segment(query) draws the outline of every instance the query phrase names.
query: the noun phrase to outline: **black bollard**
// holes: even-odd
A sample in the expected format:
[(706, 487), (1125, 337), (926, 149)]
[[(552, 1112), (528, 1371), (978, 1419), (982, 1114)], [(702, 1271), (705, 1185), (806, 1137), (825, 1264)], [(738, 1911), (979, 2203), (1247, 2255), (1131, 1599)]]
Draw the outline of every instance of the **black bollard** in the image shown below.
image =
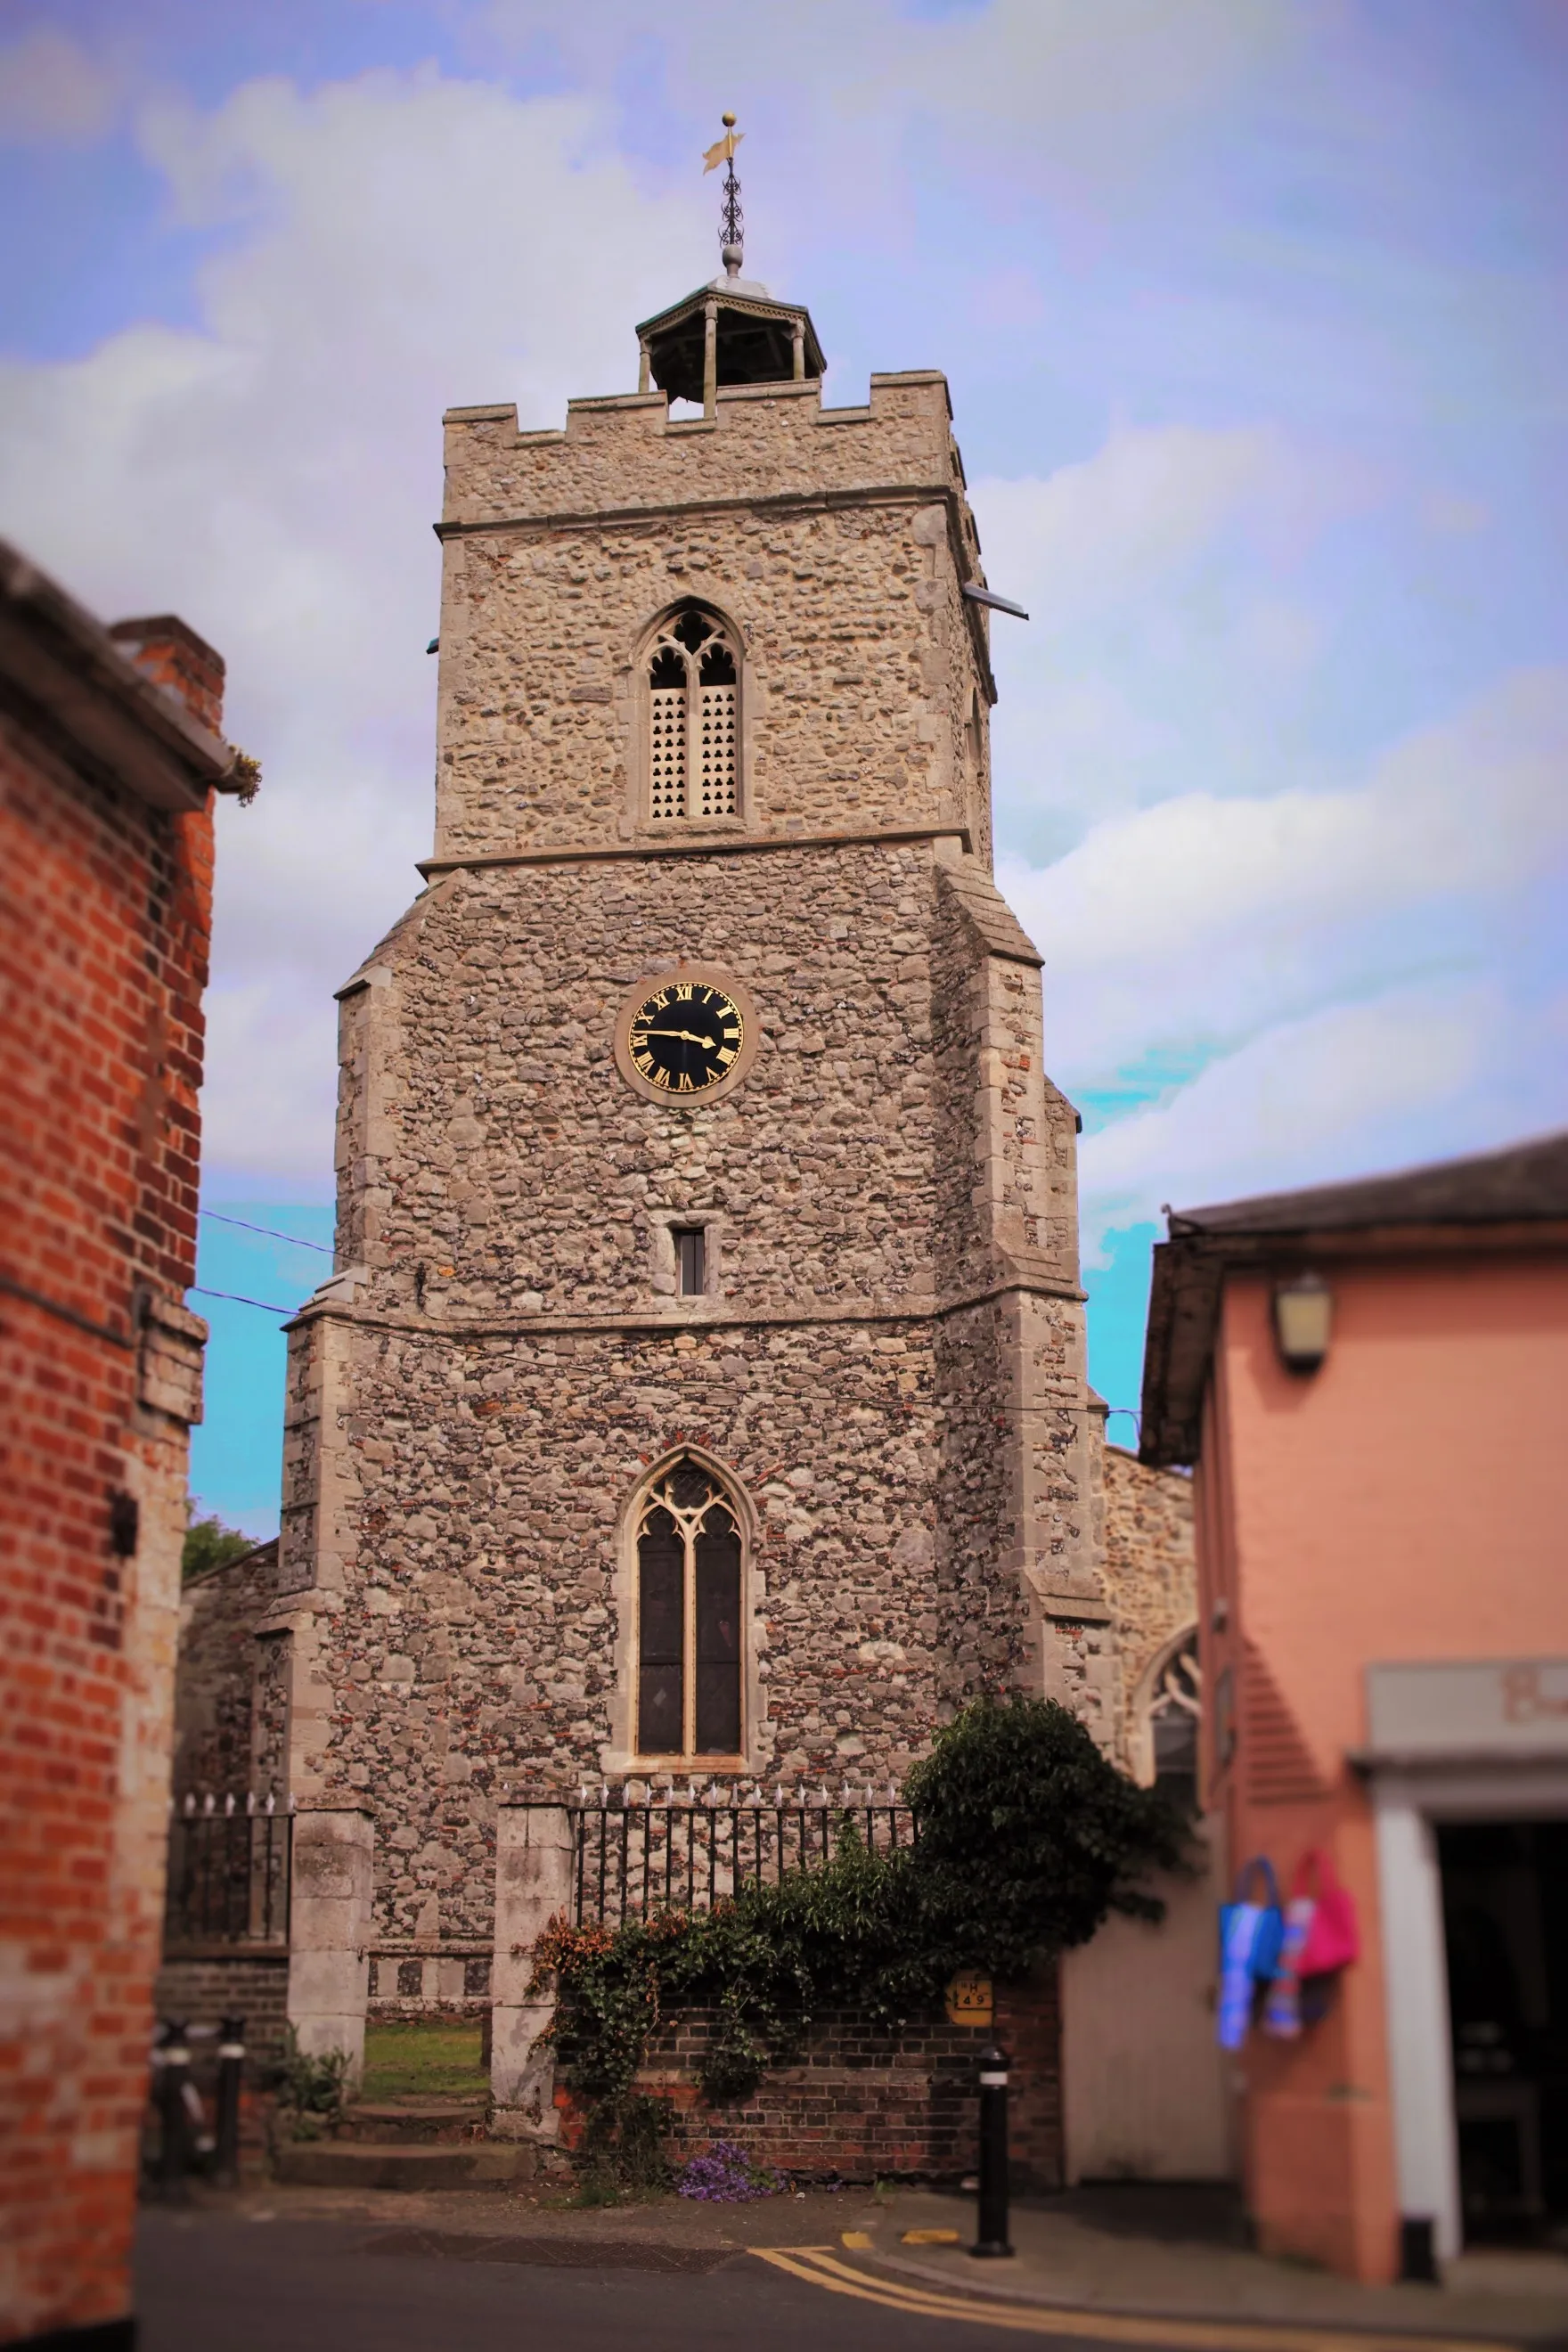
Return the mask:
[(157, 2098), (162, 2131), (158, 2179), (163, 2194), (174, 2200), (183, 2200), (187, 2193), (186, 2178), (189, 2158), (189, 2139), (185, 2093), (190, 2078), (190, 2053), (185, 2024), (182, 2021), (163, 2021), (155, 2053), (157, 2074)]
[(1011, 2257), (1015, 2252), (1008, 2241), (1008, 2055), (999, 2043), (992, 2042), (981, 2053), (979, 2063), (980, 2095), (977, 2238), (970, 2252), (981, 2258)]
[(241, 2088), (245, 2054), (244, 2041), (245, 2019), (232, 2016), (222, 2019), (219, 2031), (216, 2152), (216, 2178), (229, 2186), (239, 2185), (239, 2118)]

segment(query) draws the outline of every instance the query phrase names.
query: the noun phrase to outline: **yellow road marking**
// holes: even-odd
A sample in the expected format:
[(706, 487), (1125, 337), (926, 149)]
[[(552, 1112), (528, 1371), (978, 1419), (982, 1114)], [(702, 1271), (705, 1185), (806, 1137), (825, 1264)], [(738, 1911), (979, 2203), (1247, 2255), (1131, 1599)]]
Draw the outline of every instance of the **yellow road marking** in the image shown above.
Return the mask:
[(876, 2278), (839, 2262), (829, 2248), (752, 2248), (757, 2256), (792, 2275), (829, 2291), (910, 2314), (1048, 2336), (1064, 2336), (1100, 2342), (1173, 2347), (1172, 2352), (1518, 2352), (1518, 2347), (1447, 2336), (1423, 2336), (1400, 2330), (1369, 2331), (1322, 2326), (1165, 2318), (1062, 2308), (981, 2302), (898, 2281)]
[(900, 2242), (906, 2245), (917, 2246), (927, 2245), (957, 2245), (960, 2242), (960, 2232), (952, 2229), (915, 2229), (900, 2232)]
[(872, 2245), (871, 2236), (864, 2231), (847, 2231), (841, 2233), (841, 2242), (844, 2248), (849, 2251), (869, 2251)]

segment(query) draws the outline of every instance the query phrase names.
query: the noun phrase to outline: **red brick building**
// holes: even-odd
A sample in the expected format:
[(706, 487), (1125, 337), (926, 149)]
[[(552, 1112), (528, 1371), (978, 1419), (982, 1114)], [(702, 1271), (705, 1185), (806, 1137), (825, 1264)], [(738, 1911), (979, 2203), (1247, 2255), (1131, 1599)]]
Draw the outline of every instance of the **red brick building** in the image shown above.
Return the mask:
[(177, 618), (126, 623), (107, 631), (12, 550), (0, 543), (0, 1438), (6, 1499), (0, 1535), (0, 2339), (112, 2347), (132, 2342), (128, 2259), (162, 1908), (174, 1661), (190, 1424), (199, 1419), (205, 1325), (183, 1305), (195, 1274), (205, 985), (209, 945), (215, 790), (243, 790), (246, 766), (220, 736), (223, 661)]

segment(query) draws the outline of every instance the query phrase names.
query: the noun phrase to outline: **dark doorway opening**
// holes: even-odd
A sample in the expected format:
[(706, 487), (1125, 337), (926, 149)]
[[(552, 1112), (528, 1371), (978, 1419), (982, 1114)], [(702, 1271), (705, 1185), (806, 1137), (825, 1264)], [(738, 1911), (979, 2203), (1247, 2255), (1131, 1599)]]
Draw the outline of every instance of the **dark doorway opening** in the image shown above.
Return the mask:
[(1449, 1990), (1461, 2201), (1466, 2241), (1568, 2244), (1568, 1822), (1547, 1821), (1452, 1824), (1438, 1829)]

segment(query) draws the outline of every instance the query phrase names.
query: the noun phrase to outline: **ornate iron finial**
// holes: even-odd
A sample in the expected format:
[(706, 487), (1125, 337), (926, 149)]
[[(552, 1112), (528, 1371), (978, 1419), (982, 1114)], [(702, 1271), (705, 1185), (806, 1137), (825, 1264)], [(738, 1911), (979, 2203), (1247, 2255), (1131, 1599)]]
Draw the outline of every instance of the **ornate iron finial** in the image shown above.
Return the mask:
[(704, 173), (722, 163), (726, 167), (720, 229), (721, 258), (728, 277), (738, 278), (743, 259), (743, 215), (740, 200), (741, 190), (734, 173), (734, 150), (745, 134), (735, 130), (736, 116), (728, 110), (721, 116), (725, 135), (704, 153)]

